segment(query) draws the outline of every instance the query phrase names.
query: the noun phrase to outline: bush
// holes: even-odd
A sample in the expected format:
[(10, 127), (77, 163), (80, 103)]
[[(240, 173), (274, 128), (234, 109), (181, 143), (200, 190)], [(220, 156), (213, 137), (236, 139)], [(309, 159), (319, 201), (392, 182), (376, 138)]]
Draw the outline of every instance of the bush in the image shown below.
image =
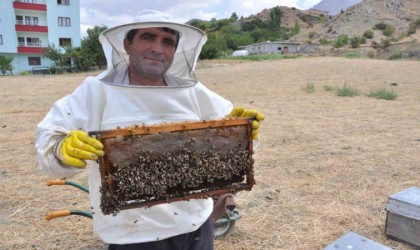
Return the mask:
[(381, 31), (385, 30), (386, 26), (386, 25), (382, 20), (381, 22), (376, 24), (374, 27), (374, 28), (378, 30), (383, 30)]
[(374, 34), (372, 30), (367, 30), (363, 33), (363, 37), (368, 39), (372, 39), (374, 35)]
[(398, 51), (394, 52), (390, 57), (389, 55), (388, 60), (397, 60), (402, 58), (402, 53), (401, 51)]
[(367, 53), (367, 57), (372, 59), (372, 57), (373, 59), (376, 55), (374, 51), (370, 51)]
[(330, 44), (330, 43), (327, 38), (321, 38), (319, 41), (320, 44), (324, 46), (326, 46)]
[(310, 83), (309, 82), (306, 86), (302, 87), (302, 90), (307, 93), (313, 93), (315, 92), (315, 88), (314, 84)]
[(370, 92), (367, 96), (369, 97), (373, 97), (378, 99), (393, 100), (397, 98), (398, 96), (399, 95), (392, 90), (388, 90), (384, 88), (381, 89), (375, 90)]
[(395, 31), (395, 27), (390, 25), (386, 25), (385, 31), (384, 29), (383, 31), (383, 35), (384, 35), (388, 37), (392, 36), (392, 35)]
[(339, 34), (339, 38), (338, 36), (333, 42), (333, 46), (336, 48), (339, 48), (347, 45), (349, 40), (348, 36), (344, 34), (340, 35)]
[(31, 72), (27, 71), (21, 71), (19, 74), (19, 75), (24, 76), (32, 75), (31, 74)]
[(395, 31), (395, 27), (391, 25), (387, 24), (386, 25), (383, 21), (379, 23), (377, 23), (374, 27), (375, 29), (380, 30), (382, 31), (383, 35), (390, 37)]
[(360, 47), (361, 42), (361, 38), (357, 36), (353, 36), (355, 37), (350, 38), (349, 42), (352, 48), (356, 48)]
[(360, 95), (359, 91), (357, 89), (350, 87), (347, 86), (347, 84), (343, 84), (345, 85), (341, 88), (338, 88), (336, 91), (336, 95), (338, 96), (347, 97), (351, 97)]
[(311, 40), (316, 34), (316, 32), (312, 31), (310, 31), (308, 35), (308, 36)]
[(407, 32), (408, 36), (412, 34), (416, 33), (417, 28), (419, 28), (420, 26), (420, 18), (417, 19), (410, 23), (409, 27)]

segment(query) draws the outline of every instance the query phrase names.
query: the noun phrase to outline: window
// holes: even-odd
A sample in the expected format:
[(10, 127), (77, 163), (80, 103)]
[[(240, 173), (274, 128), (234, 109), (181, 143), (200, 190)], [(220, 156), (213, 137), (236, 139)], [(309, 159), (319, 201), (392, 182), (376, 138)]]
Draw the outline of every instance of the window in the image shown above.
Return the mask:
[(281, 50), (281, 47), (278, 47), (278, 50)]
[(70, 46), (72, 45), (71, 40), (71, 38), (59, 38), (59, 45), (62, 46)]
[(57, 0), (57, 4), (60, 5), (70, 5), (70, 0)]
[(70, 19), (69, 17), (58, 17), (58, 25), (60, 26), (64, 26), (68, 27), (71, 26)]
[(34, 26), (38, 26), (38, 17), (26, 16), (25, 17), (25, 24), (28, 25)]
[(26, 45), (29, 47), (40, 47), (40, 40), (39, 38), (35, 38), (27, 37), (26, 40)]
[(1, 34), (0, 36), (0, 45), (4, 44), (3, 43), (3, 38)]
[(23, 16), (21, 16), (17, 15), (16, 18), (16, 24), (22, 25), (23, 23)]
[(28, 64), (32, 66), (39, 65), (41, 65), (41, 58), (39, 57), (28, 57)]

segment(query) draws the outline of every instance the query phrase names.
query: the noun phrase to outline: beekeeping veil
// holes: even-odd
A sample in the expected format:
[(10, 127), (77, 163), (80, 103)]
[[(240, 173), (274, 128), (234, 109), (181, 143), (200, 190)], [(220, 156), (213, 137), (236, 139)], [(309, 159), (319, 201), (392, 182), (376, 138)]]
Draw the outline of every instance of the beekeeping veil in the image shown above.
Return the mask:
[(133, 29), (160, 27), (166, 27), (178, 31), (180, 36), (179, 41), (172, 65), (168, 70), (166, 75), (171, 75), (184, 80), (184, 85), (193, 85), (197, 83), (197, 79), (194, 74), (194, 70), (196, 65), (197, 60), (203, 46), (207, 40), (207, 38), (204, 32), (192, 26), (178, 23), (173, 21), (170, 15), (159, 11), (148, 10), (142, 12), (135, 18), (135, 22), (110, 28), (102, 32), (99, 37), (101, 43), (107, 60), (107, 70), (100, 75), (103, 76), (102, 81), (113, 84), (119, 84), (115, 82), (116, 72), (126, 71), (129, 64), (128, 56), (124, 48), (124, 40), (128, 32)]

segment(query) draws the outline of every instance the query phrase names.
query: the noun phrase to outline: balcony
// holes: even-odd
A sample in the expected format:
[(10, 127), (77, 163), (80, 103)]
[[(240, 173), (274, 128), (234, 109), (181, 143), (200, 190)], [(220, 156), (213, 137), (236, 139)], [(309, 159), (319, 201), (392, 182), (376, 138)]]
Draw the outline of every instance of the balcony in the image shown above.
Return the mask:
[(47, 48), (48, 47), (48, 43), (32, 42), (26, 42), (28, 43), (23, 42), (19, 42), (18, 45), (17, 49), (19, 54), (42, 54), (42, 52), (43, 48)]
[(47, 10), (47, 6), (45, 2), (45, 0), (44, 1), (40, 0), (14, 0), (13, 5), (14, 8), (17, 9), (29, 10), (40, 11), (45, 11)]
[(46, 24), (38, 22), (39, 21), (28, 21), (16, 20), (15, 30), (19, 32), (33, 32), (48, 33), (48, 27)]

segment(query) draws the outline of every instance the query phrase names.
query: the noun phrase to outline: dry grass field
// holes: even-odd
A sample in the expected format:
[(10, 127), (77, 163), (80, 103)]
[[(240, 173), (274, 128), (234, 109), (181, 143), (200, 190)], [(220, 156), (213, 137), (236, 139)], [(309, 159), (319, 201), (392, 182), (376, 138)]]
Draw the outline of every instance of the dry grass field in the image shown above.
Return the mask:
[[(216, 249), (321, 249), (349, 231), (355, 232), (394, 249), (415, 249), (404, 244), (387, 239), (384, 233), (386, 212), (385, 208), (388, 196), (412, 186), (420, 187), (420, 98), (419, 61), (394, 61), (334, 58), (305, 58), (266, 62), (201, 62), (196, 72), (200, 80), (210, 88), (238, 105), (260, 110), (266, 117), (261, 130), (262, 142), (255, 155), (255, 177), (257, 184), (253, 190), (238, 193), (237, 200), (242, 216), (229, 236), (216, 242)], [(0, 77), (0, 249), (104, 249), (104, 244), (93, 236), (90, 219), (74, 216), (45, 221), (44, 216), (49, 211), (65, 209), (89, 209), (87, 194), (68, 186), (46, 187), (46, 181), (50, 179), (39, 172), (35, 158), (34, 135), (36, 126), (56, 100), (75, 89), (88, 74), (73, 75)], [(394, 90), (398, 95), (397, 99), (390, 101), (377, 99), (365, 96), (369, 92), (383, 87)], [(325, 87), (338, 88), (345, 84), (360, 91), (360, 95), (353, 97), (339, 97), (332, 91), (326, 91)], [(302, 88), (312, 83), (315, 88), (315, 93), (306, 93)], [(87, 176), (83, 174), (73, 179), (86, 185)]]

